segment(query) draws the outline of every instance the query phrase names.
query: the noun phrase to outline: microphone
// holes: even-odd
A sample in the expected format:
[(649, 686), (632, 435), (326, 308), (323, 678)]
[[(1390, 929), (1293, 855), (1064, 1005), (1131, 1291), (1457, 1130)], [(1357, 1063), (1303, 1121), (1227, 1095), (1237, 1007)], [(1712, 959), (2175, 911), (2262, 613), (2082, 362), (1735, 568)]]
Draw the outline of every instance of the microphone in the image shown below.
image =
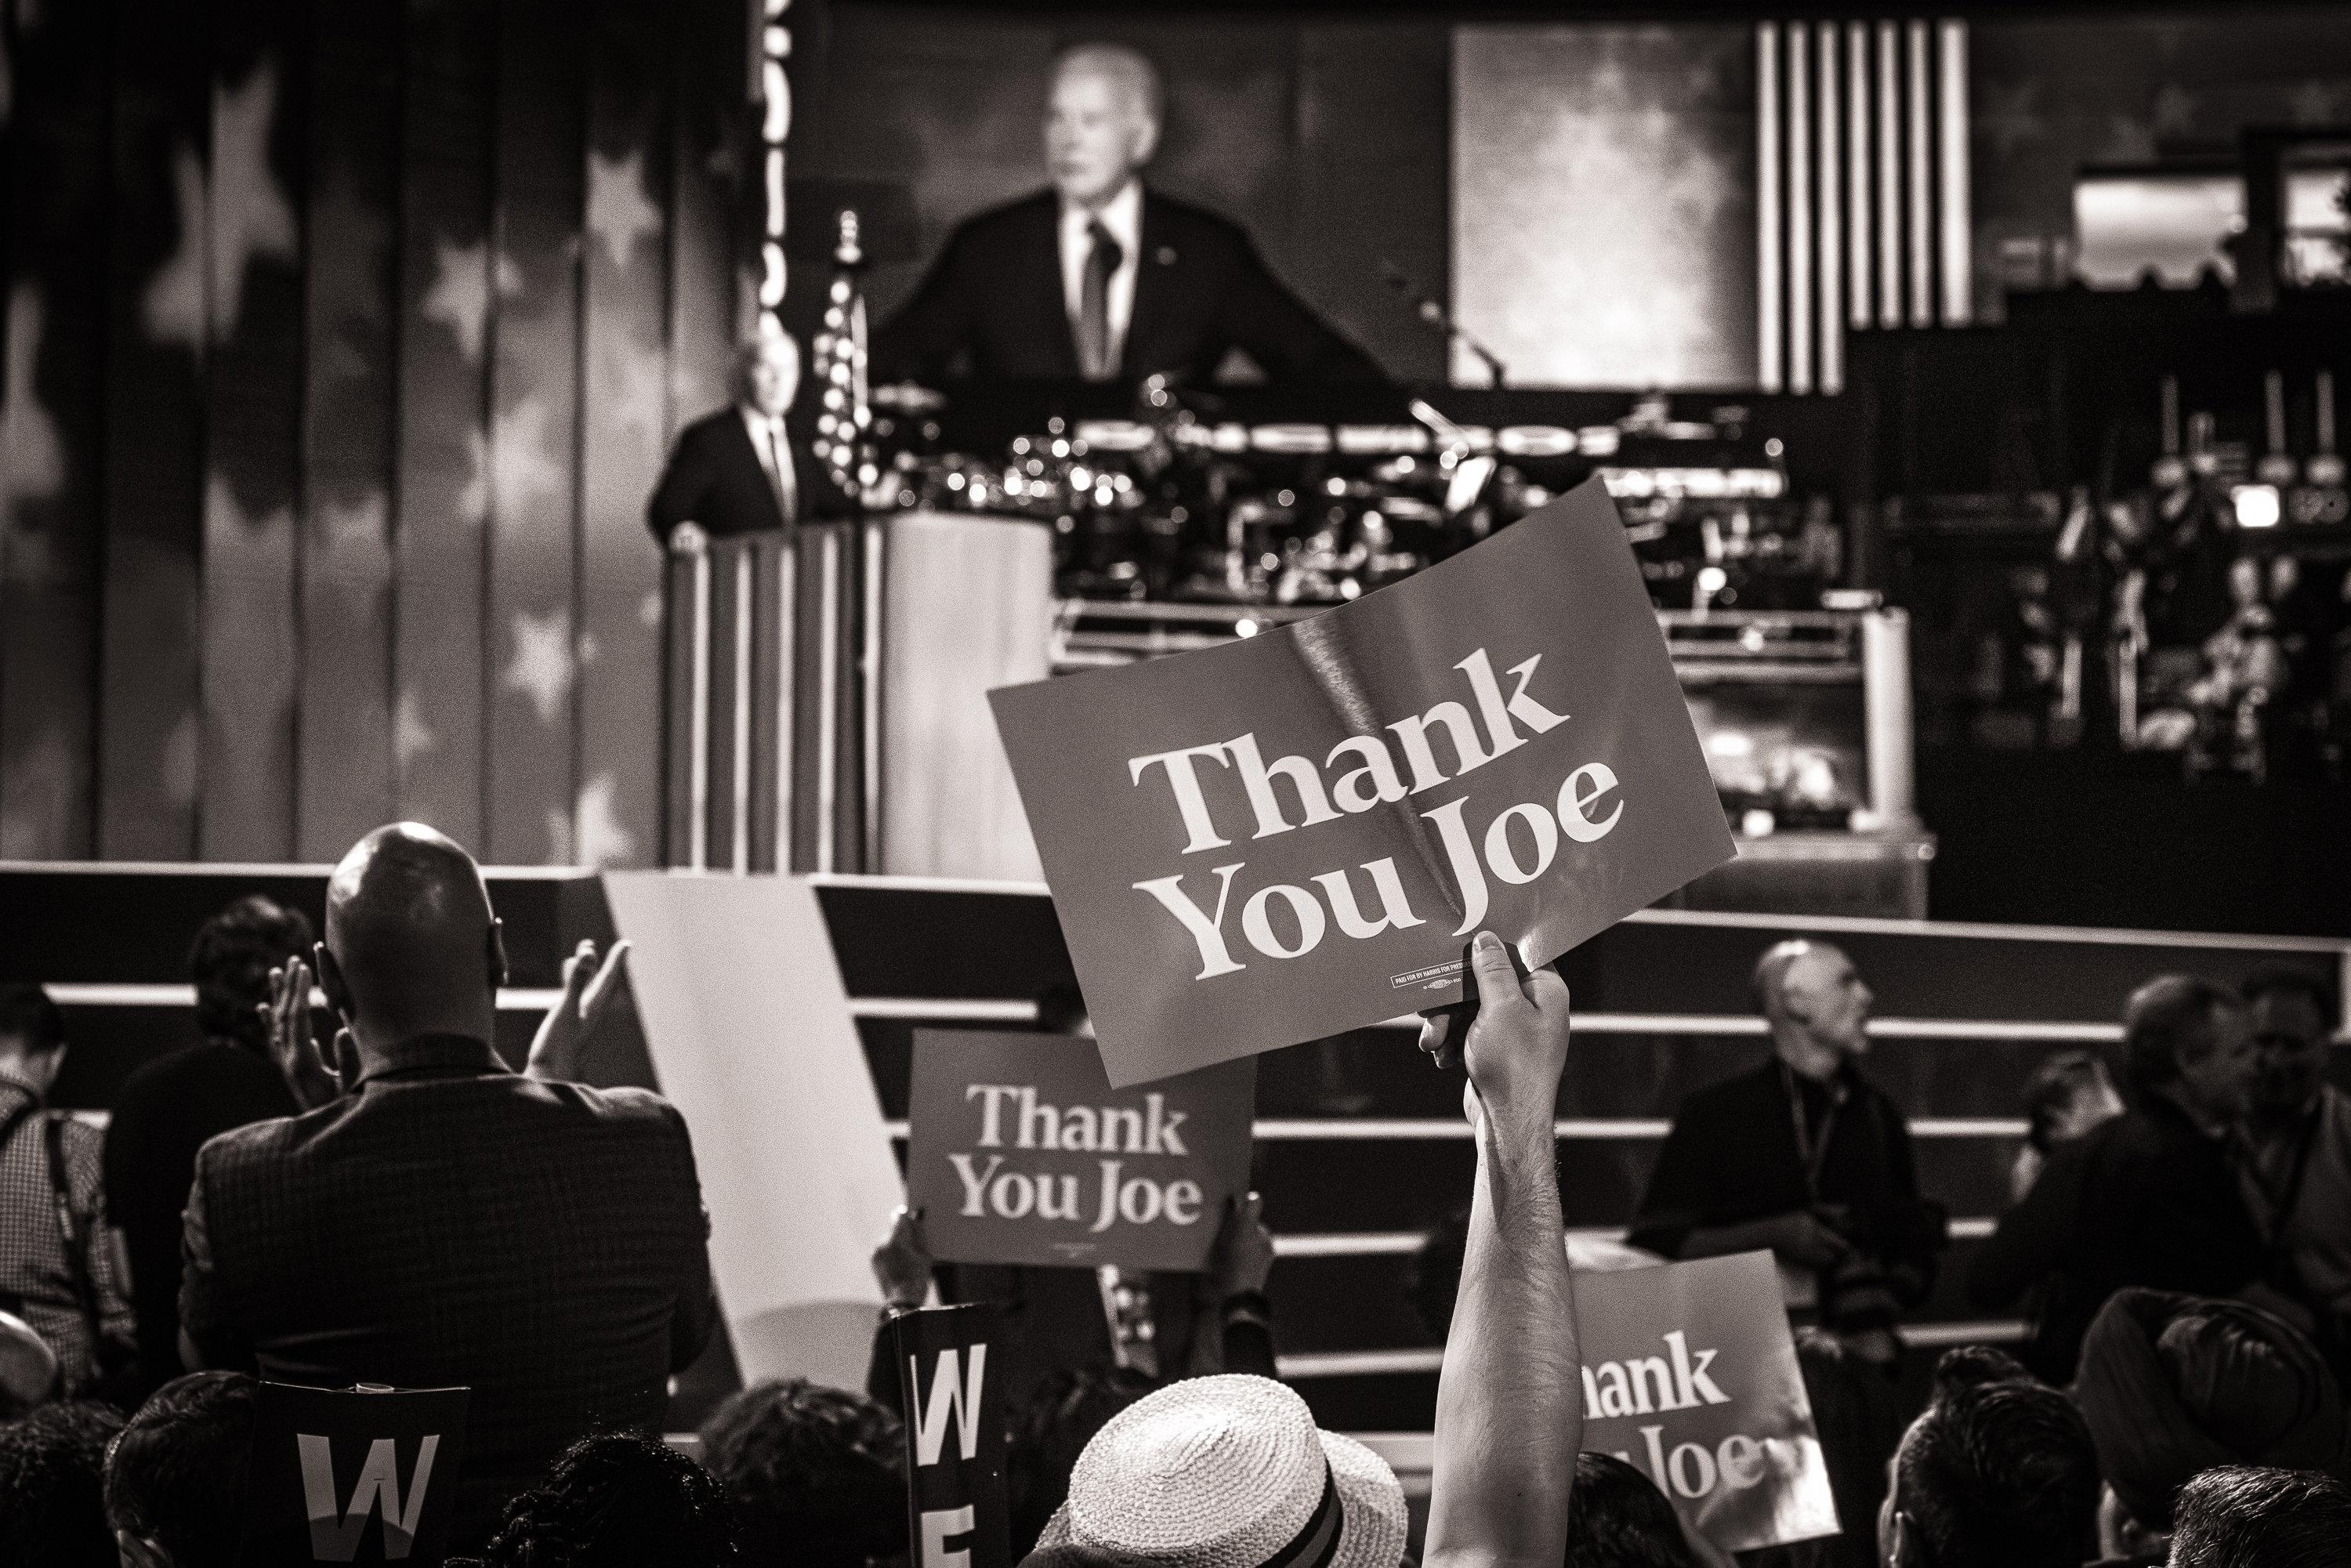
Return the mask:
[(1489, 371), (1494, 390), (1501, 390), (1507, 383), (1504, 361), (1459, 325), (1441, 303), (1420, 290), (1418, 285), (1390, 258), (1382, 257), (1380, 264), (1384, 282), (1393, 290), (1412, 303), (1417, 316), (1452, 342), (1458, 342), (1484, 362)]

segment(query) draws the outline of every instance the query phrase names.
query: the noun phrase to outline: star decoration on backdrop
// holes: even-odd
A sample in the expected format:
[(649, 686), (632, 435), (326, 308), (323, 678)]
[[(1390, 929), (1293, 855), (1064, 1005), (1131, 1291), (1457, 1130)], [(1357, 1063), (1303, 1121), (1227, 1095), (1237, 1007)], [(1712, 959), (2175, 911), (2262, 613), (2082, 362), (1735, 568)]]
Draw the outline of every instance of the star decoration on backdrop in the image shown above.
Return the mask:
[(665, 413), (666, 380), (659, 353), (629, 339), (621, 331), (598, 335), (590, 387), (595, 404), (606, 420), (639, 436), (652, 447), (660, 444)]
[(392, 747), (398, 767), (403, 774), (413, 762), (437, 748), (438, 737), (424, 719), (421, 699), (413, 688), (402, 690), (396, 703), (393, 719)]
[(572, 646), (569, 606), (559, 606), (541, 614), (518, 610), (512, 621), (512, 653), (500, 679), (501, 689), (528, 696), (541, 724), (552, 727), (561, 716), (578, 668)]
[(43, 300), (36, 284), (22, 280), (8, 293), (5, 371), (0, 372), (0, 555), (10, 580), (34, 586), (50, 581), (53, 569), (47, 532), (18, 528), (16, 520), (22, 504), (47, 499), (59, 492), (65, 478), (64, 451), (56, 422), (38, 398), (35, 377), (44, 326)]
[(235, 336), (249, 264), (264, 258), (292, 263), (298, 259), (298, 234), (292, 210), (269, 165), (269, 142), (276, 108), (277, 72), (275, 60), (266, 55), (242, 86), (233, 90), (216, 85), (213, 127), (211, 223), (211, 338), (220, 342)]
[(597, 773), (581, 787), (574, 814), (576, 822), (569, 862), (594, 868), (632, 863), (636, 854), (636, 838), (621, 821), (617, 802), (619, 786), (615, 774), (608, 771)]
[(589, 232), (601, 241), (616, 270), (627, 271), (638, 239), (660, 234), (663, 225), (660, 211), (645, 197), (643, 187), (643, 150), (633, 148), (622, 158), (609, 160), (591, 151), (589, 156), (589, 193), (585, 221)]
[(205, 342), (204, 235), (206, 196), (204, 171), (193, 148), (183, 143), (172, 152), (172, 181), (178, 217), (179, 244), (151, 280), (141, 300), (141, 313), (149, 336), (157, 342), (180, 344), (201, 355)]
[[(420, 315), (448, 327), (466, 360), (479, 363), (492, 300), (491, 259), (486, 243), (460, 246), (443, 239), (436, 242), (436, 275), (420, 305)], [(519, 267), (502, 254), (496, 257), (496, 292), (499, 298), (509, 298), (520, 292), (523, 283)]]
[(1987, 81), (1981, 89), (1981, 106), (1976, 113), (1976, 125), (2000, 156), (2005, 158), (2024, 143), (2044, 139), (2047, 126), (2035, 107), (2041, 86), (2037, 80), (2028, 79), (2015, 82)]
[(527, 396), (492, 420), (491, 448), (494, 458), (495, 503), (500, 517), (513, 519), (528, 511), (534, 502), (564, 490), (566, 476), (549, 451), (549, 408), (543, 400)]

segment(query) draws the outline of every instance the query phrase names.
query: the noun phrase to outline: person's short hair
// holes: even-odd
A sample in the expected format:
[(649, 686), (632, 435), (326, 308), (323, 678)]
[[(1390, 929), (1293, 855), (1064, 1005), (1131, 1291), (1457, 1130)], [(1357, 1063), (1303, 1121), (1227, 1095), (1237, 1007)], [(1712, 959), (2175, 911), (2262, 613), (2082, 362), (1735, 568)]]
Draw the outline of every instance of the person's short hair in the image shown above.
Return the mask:
[(192, 945), (187, 965), (196, 989), (197, 1025), (206, 1038), (234, 1040), (256, 1050), (266, 1050), (267, 1033), (257, 1009), (269, 1001), (269, 972), (296, 957), (309, 961), (316, 936), (307, 916), (256, 893), (234, 901), (204, 923)]
[(726, 1399), (700, 1430), (704, 1460), (733, 1504), (743, 1561), (755, 1568), (789, 1563), (816, 1568), (861, 1568), (867, 1559), (903, 1553), (908, 1542), (902, 1424), (892, 1412), (862, 1395), (796, 1379), (763, 1381)]
[(2236, 990), (2249, 1009), (2268, 995), (2301, 996), (2311, 1001), (2324, 1029), (2332, 1031), (2338, 1024), (2337, 999), (2325, 977), (2308, 967), (2291, 964), (2265, 964), (2248, 973)]
[(1961, 1389), (2001, 1382), (2037, 1382), (2024, 1366), (2008, 1353), (1991, 1345), (1965, 1345), (1946, 1350), (1934, 1369), (1931, 1398), (1943, 1398)]
[(2320, 1471), (2231, 1466), (2208, 1469), (2186, 1483), (2175, 1506), (2171, 1563), (2174, 1568), (2351, 1568), (2351, 1487)]
[(748, 336), (737, 343), (730, 365), (730, 379), (738, 391), (752, 365), (772, 350), (779, 349), (788, 351), (796, 368), (804, 368), (798, 341), (788, 332)]
[(54, 1399), (59, 1391), (59, 1362), (53, 1346), (26, 1322), (13, 1313), (0, 1310), (0, 1421), (16, 1420)]
[(580, 1439), (556, 1459), (543, 1483), (515, 1497), (506, 1507), (503, 1523), (482, 1555), (483, 1568), (635, 1568), (656, 1562), (669, 1568), (711, 1568), (737, 1561), (727, 1500), (720, 1483), (700, 1465), (658, 1440), (632, 1430), (599, 1433)]
[(207, 1372), (187, 1375), (164, 1385), (133, 1416), (114, 1444), (105, 1469), (105, 1505), (109, 1526), (160, 1543), (178, 1568), (230, 1568), (236, 1562), (255, 1423), (257, 1381), (240, 1372)]
[(1610, 1455), (1586, 1451), (1576, 1456), (1564, 1561), (1577, 1568), (1689, 1568), (1690, 1558), (1673, 1506), (1642, 1470)]
[(2110, 1094), (2113, 1089), (2104, 1062), (2095, 1052), (2075, 1050), (2057, 1052), (2043, 1061), (2028, 1078), (2022, 1096), (2028, 1114), (2027, 1144), (2044, 1155), (2058, 1142), (2057, 1129), (2067, 1115), (2090, 1096)]
[(1798, 959), (1815, 950), (1815, 944), (1802, 939), (1790, 939), (1774, 944), (1760, 956), (1750, 977), (1750, 999), (1757, 1013), (1767, 1018), (1776, 1017), (1782, 1008), (1782, 998), (1787, 972)]
[(1015, 1561), (1033, 1545), (1056, 1511), (1067, 1500), (1072, 1472), (1088, 1444), (1112, 1418), (1155, 1390), (1157, 1383), (1139, 1370), (1098, 1363), (1060, 1370), (1041, 1381), (1011, 1416), (1007, 1454), (1008, 1507)]
[(28, 1052), (45, 1051), (61, 1046), (66, 1039), (62, 1012), (42, 987), (34, 983), (0, 986), (0, 1046), (13, 1041), (17, 1048)]
[(2131, 994), (2124, 1011), (2123, 1072), (2131, 1088), (2142, 1093), (2179, 1080), (2182, 1063), (2201, 1060), (2216, 1044), (2218, 1017), (2241, 1006), (2236, 995), (2207, 979), (2190, 975), (2164, 975), (2146, 982)]
[(1054, 57), (1051, 76), (1056, 79), (1071, 67), (1081, 67), (1118, 80), (1140, 100), (1144, 115), (1155, 125), (1164, 124), (1165, 91), (1161, 73), (1154, 61), (1140, 49), (1128, 45), (1101, 41), (1075, 43), (1061, 49)]
[(1927, 1568), (2073, 1568), (2095, 1554), (2095, 1517), (2101, 1485), (2095, 1446), (2082, 1416), (2064, 1395), (2035, 1383), (2006, 1379), (1961, 1387), (1930, 1404), (1896, 1452), (1897, 1506), (1910, 1517)]
[(14, 1568), (116, 1568), (120, 1558), (103, 1504), (103, 1482), (108, 1444), (123, 1425), (120, 1413), (102, 1403), (87, 1401), (49, 1405), (0, 1428), (0, 1561)]

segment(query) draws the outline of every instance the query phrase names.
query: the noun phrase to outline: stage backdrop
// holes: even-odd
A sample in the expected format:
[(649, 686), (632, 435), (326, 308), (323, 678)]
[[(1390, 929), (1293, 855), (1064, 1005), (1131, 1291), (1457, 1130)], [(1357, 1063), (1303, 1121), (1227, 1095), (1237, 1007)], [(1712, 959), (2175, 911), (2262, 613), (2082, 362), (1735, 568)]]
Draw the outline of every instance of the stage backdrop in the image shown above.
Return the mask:
[(329, 861), (367, 828), (395, 816), (427, 819), (496, 862), (653, 863), (658, 855), (658, 560), (640, 514), (674, 429), (719, 402), (738, 298), (728, 225), (744, 160), (748, 17), (742, 0), (82, 0), (5, 7), (5, 387), (0, 437), (0, 856)]

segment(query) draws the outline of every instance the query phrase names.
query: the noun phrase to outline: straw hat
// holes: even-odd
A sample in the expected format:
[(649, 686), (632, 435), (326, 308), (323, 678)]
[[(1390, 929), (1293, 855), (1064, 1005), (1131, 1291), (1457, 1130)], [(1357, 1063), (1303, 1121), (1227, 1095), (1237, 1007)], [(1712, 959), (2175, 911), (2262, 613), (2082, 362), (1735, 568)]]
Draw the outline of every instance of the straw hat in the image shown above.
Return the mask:
[(1384, 1460), (1353, 1438), (1318, 1430), (1305, 1401), (1281, 1384), (1253, 1375), (1228, 1375), (1184, 1380), (1155, 1392), (1113, 1417), (1088, 1445), (1072, 1472), (1068, 1500), (1049, 1523), (1029, 1563), (1046, 1568), (1397, 1568), (1406, 1542), (1406, 1510), (1401, 1488)]

